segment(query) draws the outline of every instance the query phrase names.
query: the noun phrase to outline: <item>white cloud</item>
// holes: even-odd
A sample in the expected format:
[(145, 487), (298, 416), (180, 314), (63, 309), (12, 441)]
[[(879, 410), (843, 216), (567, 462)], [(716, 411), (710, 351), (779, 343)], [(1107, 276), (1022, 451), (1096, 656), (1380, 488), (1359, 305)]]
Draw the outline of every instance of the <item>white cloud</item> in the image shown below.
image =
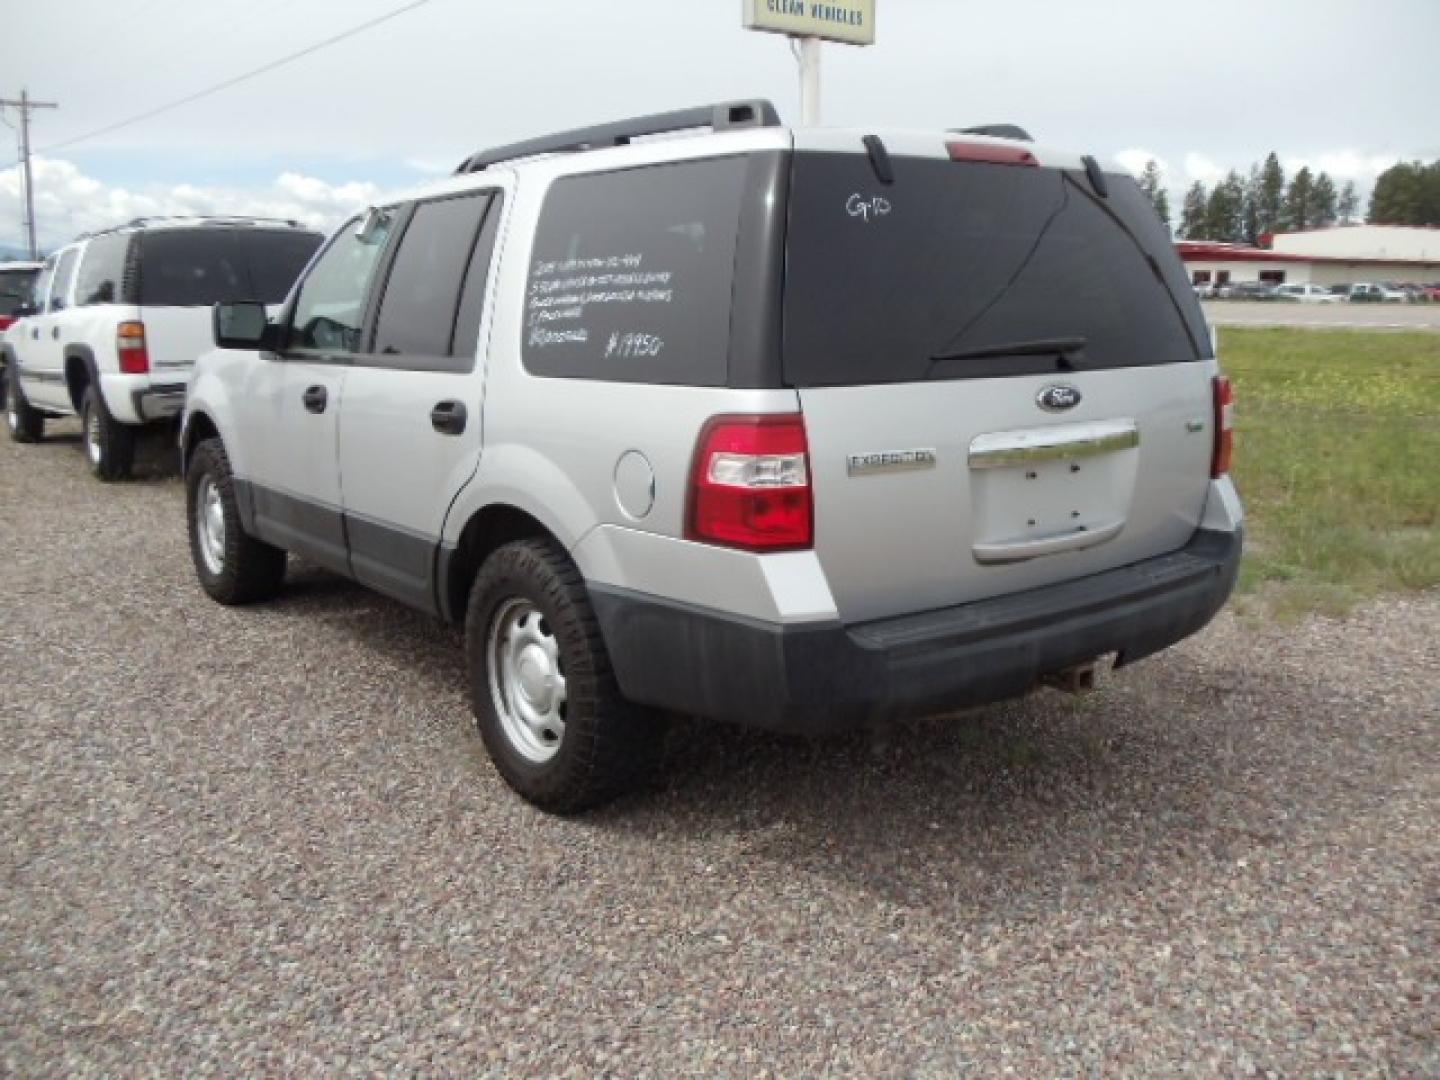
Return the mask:
[[(324, 230), (334, 226), (348, 214), (385, 196), (377, 185), (359, 181), (336, 184), (292, 172), (281, 173), (270, 185), (262, 187), (212, 187), (187, 184), (132, 189), (110, 185), (82, 173), (74, 164), (64, 159), (34, 158), (32, 165), (35, 181), (35, 206), (38, 240), (43, 249), (52, 249), (80, 233), (113, 226), (137, 217), (171, 215), (232, 214), (292, 219)], [(18, 167), (0, 173), (0, 244), (21, 247), (20, 226), (23, 189)]]
[(1182, 176), (1183, 186), (1188, 187), (1197, 181), (1203, 183), (1208, 189), (1224, 178), (1229, 169), (1202, 153), (1192, 151), (1185, 153)]
[(1129, 148), (1121, 151), (1114, 155), (1115, 160), (1126, 169), (1138, 178), (1151, 160), (1155, 161), (1163, 179), (1169, 177), (1170, 167), (1168, 161), (1159, 154), (1144, 148)]

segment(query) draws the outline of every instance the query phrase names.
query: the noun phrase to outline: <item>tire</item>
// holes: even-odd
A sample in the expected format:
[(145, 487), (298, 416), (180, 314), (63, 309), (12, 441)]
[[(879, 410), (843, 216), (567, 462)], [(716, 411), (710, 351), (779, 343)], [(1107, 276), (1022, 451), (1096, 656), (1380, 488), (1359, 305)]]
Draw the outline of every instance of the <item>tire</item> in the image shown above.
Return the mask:
[(629, 790), (649, 772), (659, 753), (665, 725), (659, 713), (626, 702), (619, 692), (594, 612), (578, 569), (554, 540), (526, 539), (501, 546), (483, 563), (472, 588), (467, 611), (465, 647), (472, 705), (479, 731), (498, 772), (517, 793), (542, 810), (557, 814), (573, 814), (594, 807)]
[(94, 385), (86, 386), (81, 403), (82, 445), (90, 471), (100, 480), (108, 482), (126, 478), (130, 475), (134, 458), (136, 437), (132, 427), (115, 420), (104, 404), (103, 398)]
[(203, 590), (213, 599), (225, 605), (239, 605), (271, 598), (282, 588), (286, 567), (286, 552), (249, 535), (243, 529), (231, 471), (221, 440), (214, 438), (201, 442), (191, 455), (185, 478), (189, 545), (196, 573)]
[(13, 365), (7, 365), (6, 378), (7, 391), (5, 405), (7, 426), (11, 439), (18, 443), (32, 443), (40, 441), (44, 434), (45, 418), (31, 407), (21, 389)]

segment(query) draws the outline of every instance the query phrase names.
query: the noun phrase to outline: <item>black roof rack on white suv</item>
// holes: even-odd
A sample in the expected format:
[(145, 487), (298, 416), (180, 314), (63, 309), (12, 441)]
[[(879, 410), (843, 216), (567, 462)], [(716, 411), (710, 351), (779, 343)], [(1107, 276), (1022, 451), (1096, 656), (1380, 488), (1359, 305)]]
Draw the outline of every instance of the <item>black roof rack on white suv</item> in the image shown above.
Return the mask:
[(771, 102), (763, 99), (730, 102), (632, 118), (595, 126), (556, 133), (479, 152), (464, 161), (456, 170), (457, 174), (477, 172), (502, 162), (557, 153), (569, 153), (625, 145), (635, 139), (693, 129), (709, 128), (714, 131), (761, 127), (776, 127), (780, 125), (779, 115)]

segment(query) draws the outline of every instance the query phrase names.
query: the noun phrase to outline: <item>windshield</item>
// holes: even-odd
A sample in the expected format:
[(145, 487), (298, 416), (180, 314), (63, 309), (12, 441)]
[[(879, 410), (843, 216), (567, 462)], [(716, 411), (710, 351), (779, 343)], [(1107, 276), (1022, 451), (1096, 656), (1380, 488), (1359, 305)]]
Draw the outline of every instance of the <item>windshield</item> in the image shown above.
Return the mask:
[[(1071, 367), (1080, 370), (1194, 361), (1209, 344), (1203, 316), (1165, 229), (1136, 184), (1127, 177), (1108, 175), (1109, 198), (1098, 198), (1083, 175), (1053, 169), (901, 157), (893, 158), (894, 184), (881, 184), (865, 154), (796, 153), (790, 195), (783, 333), (785, 381), (798, 386), (846, 385), (1017, 374)], [(1036, 347), (1059, 341), (1065, 349)]]

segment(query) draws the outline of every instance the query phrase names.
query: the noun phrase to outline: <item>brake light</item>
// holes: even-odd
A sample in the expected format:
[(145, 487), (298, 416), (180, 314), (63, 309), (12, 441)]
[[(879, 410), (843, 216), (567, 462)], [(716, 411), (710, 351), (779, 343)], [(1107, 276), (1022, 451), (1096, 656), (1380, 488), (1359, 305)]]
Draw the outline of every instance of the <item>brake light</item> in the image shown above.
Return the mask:
[(16, 320), (13, 317), (0, 315), (0, 331), (6, 330), (13, 325)]
[(1235, 394), (1231, 381), (1226, 376), (1216, 376), (1213, 381), (1213, 388), (1215, 435), (1211, 472), (1213, 478), (1219, 478), (1227, 474), (1230, 469), (1233, 454)]
[(1038, 167), (1039, 163), (1032, 152), (1023, 148), (1004, 144), (966, 141), (947, 141), (947, 150), (952, 161), (962, 161)]
[(117, 348), (120, 372), (127, 374), (145, 374), (149, 372), (149, 359), (143, 323), (138, 321), (121, 322), (117, 329)]
[(802, 415), (796, 414), (713, 417), (701, 431), (692, 470), (686, 538), (755, 551), (808, 549), (813, 543), (813, 514), (806, 436)]

